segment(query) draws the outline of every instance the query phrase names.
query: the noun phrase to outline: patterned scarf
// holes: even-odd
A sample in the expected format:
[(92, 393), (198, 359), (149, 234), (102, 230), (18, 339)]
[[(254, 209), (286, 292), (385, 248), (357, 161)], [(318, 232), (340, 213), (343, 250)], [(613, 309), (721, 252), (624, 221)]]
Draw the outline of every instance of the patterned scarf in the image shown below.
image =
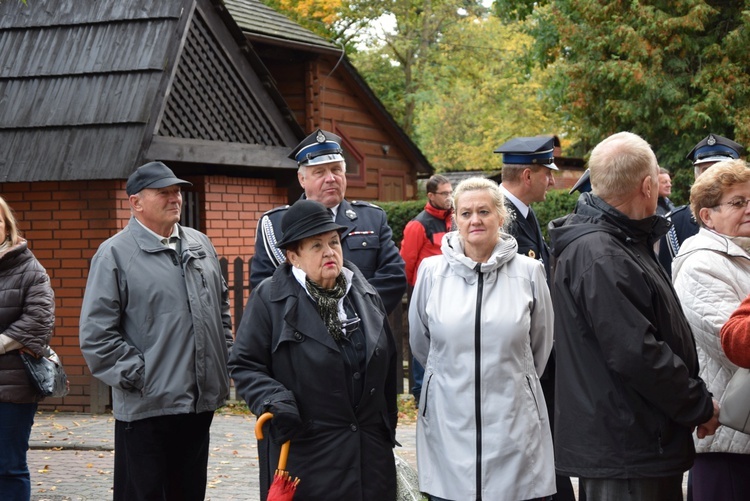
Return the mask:
[(334, 287), (330, 289), (326, 289), (306, 277), (305, 281), (307, 290), (311, 297), (315, 300), (317, 309), (330, 334), (334, 340), (339, 341), (343, 335), (342, 324), (338, 314), (338, 300), (345, 296), (346, 292), (346, 280), (344, 274), (340, 273), (337, 278)]

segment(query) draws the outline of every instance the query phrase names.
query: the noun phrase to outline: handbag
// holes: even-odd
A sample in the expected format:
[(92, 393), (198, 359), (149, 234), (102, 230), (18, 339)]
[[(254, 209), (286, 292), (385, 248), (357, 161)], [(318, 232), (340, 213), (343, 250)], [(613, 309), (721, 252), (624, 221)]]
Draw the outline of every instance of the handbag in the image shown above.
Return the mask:
[(733, 375), (726, 387), (721, 399), (720, 404), (719, 422), (723, 425), (738, 431), (745, 433), (750, 433), (750, 370), (743, 368), (739, 368)]
[(45, 397), (64, 397), (69, 392), (69, 386), (66, 373), (58, 356), (51, 347), (47, 347), (48, 354), (37, 358), (37, 357), (24, 351), (19, 352), (30, 380), (37, 390), (39, 394)]

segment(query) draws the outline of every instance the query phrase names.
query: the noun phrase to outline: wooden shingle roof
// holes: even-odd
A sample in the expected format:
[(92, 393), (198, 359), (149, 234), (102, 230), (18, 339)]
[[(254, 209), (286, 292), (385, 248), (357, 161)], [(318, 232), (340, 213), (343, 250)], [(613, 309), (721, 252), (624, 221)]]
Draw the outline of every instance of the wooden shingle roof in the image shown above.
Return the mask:
[(27, 4), (0, 1), (0, 182), (126, 178), (139, 164), (152, 159), (232, 165), (294, 168), (293, 162), (284, 157), (300, 136), (299, 128), (272, 85), (267, 85), (261, 66), (230, 17), (221, 15), (221, 0), (173, 0), (168, 2), (103, 0), (28, 0)]
[(225, 0), (225, 5), (239, 26), (245, 31), (277, 40), (284, 40), (294, 43), (310, 46), (310, 48), (317, 48), (341, 52), (341, 48), (289, 19), (285, 16), (257, 0)]
[(428, 177), (435, 170), (418, 147), (396, 122), (392, 116), (349, 60), (342, 48), (292, 21), (283, 14), (265, 5), (259, 0), (225, 0), (226, 7), (239, 26), (248, 36), (252, 43), (260, 43), (283, 48), (299, 53), (312, 53), (327, 57), (337, 58), (336, 67), (340, 67), (346, 81), (350, 82), (358, 98), (381, 119), (381, 122), (397, 142), (398, 140), (413, 163), (419, 177)]

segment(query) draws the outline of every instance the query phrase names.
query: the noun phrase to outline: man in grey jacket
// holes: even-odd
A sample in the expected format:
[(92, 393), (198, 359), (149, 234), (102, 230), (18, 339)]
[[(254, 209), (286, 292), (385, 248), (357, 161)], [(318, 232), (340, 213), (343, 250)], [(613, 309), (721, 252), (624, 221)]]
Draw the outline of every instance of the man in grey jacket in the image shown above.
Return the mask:
[(208, 238), (198, 231), (179, 225), (182, 201), (181, 186), (192, 184), (179, 178), (161, 162), (152, 162), (138, 168), (129, 178), (126, 186), (132, 217), (124, 229), (101, 244), (92, 261), (82, 307), (80, 323), (80, 343), (83, 355), (93, 375), (112, 387), (115, 424), (114, 500), (155, 499), (203, 500), (205, 496), (210, 426), (215, 410), (224, 404), (229, 393), (227, 362), (232, 339), (227, 286), (221, 274), (217, 254)]

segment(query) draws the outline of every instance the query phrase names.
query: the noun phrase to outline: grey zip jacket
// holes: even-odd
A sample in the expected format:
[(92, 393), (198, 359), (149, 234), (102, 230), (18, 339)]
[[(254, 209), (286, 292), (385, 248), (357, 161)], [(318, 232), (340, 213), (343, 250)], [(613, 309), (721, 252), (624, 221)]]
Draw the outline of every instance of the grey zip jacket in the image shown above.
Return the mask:
[(156, 416), (214, 411), (225, 403), (229, 393), (227, 362), (232, 338), (227, 286), (221, 274), (218, 257), (208, 237), (193, 229), (179, 226), (180, 254), (164, 245), (132, 217), (126, 227), (101, 245), (92, 260), (81, 312), (79, 337), (82, 353), (93, 375), (113, 388), (113, 411), (116, 419), (128, 422)]

